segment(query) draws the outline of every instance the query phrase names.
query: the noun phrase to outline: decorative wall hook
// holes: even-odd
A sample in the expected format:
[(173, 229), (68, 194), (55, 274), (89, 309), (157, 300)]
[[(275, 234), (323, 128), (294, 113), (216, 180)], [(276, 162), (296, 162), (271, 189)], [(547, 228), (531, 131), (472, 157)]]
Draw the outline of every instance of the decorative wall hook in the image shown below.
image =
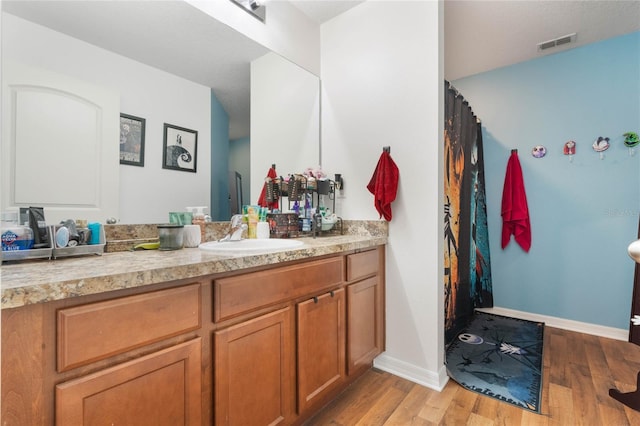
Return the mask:
[(594, 142), (592, 146), (594, 150), (600, 154), (600, 160), (604, 159), (604, 152), (608, 149), (610, 145), (609, 140), (611, 140), (607, 137), (605, 137), (599, 136)]
[(547, 151), (545, 146), (540, 145), (536, 145), (532, 150), (532, 156), (536, 158), (543, 158), (546, 154)]
[(635, 155), (635, 146), (636, 146), (640, 143), (640, 139), (637, 133), (633, 132), (628, 132), (623, 134), (624, 138), (625, 136), (624, 143), (626, 147), (627, 145), (629, 152), (630, 157)]
[(576, 151), (576, 142), (572, 140), (565, 142), (563, 150), (563, 154), (569, 156), (569, 161), (572, 162), (573, 160), (573, 156), (575, 155)]

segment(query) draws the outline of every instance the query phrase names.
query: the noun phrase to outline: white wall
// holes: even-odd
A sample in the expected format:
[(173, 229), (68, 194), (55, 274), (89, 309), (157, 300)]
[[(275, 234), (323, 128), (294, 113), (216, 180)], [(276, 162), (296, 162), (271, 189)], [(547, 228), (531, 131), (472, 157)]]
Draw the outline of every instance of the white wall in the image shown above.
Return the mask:
[(397, 199), (392, 205), (393, 217), (390, 223), (386, 268), (386, 352), (375, 361), (377, 367), (433, 388), (441, 389), (447, 381), (444, 366), (442, 259), (442, 146), (443, 124), (441, 114), (443, 78), (440, 53), (442, 20), (439, 2), (425, 1), (396, 2), (392, 1), (367, 1), (321, 26), (322, 93), (322, 163), (325, 170), (342, 173), (345, 179), (345, 189), (338, 214), (347, 219), (378, 219), (372, 196), (366, 188), (384, 146), (391, 146), (391, 155), (401, 171)]
[(313, 73), (318, 76), (320, 72), (320, 26), (287, 1), (269, 0), (266, 4), (266, 18), (264, 22), (255, 18), (238, 6), (227, 0), (208, 1), (196, 0), (185, 0), (190, 4), (273, 51)]
[(319, 81), (316, 76), (274, 53), (269, 53), (251, 63), (251, 103), (250, 196), (245, 195), (245, 202), (255, 204), (264, 185), (264, 179), (271, 165), (275, 163), (278, 174), (283, 176), (293, 173), (301, 173), (308, 167), (313, 167), (319, 165)]
[[(119, 165), (112, 173), (120, 173), (120, 222), (125, 223), (155, 223), (168, 222), (168, 211), (183, 211), (185, 206), (200, 205), (210, 205), (210, 89), (59, 33), (8, 14), (2, 13), (2, 60), (12, 59), (90, 82), (120, 93), (121, 112), (146, 119), (145, 167)], [(162, 169), (163, 126), (164, 122), (198, 131), (197, 164), (197, 173), (191, 173)]]

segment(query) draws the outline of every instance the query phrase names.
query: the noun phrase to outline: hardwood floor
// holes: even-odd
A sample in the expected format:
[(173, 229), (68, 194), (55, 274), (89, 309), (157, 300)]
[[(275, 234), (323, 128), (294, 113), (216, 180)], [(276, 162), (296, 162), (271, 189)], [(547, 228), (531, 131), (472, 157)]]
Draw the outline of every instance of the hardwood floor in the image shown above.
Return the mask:
[(546, 327), (545, 336), (542, 400), (541, 414), (536, 414), (467, 390), (450, 380), (441, 393), (375, 369), (371, 370), (346, 390), (343, 394), (305, 424), (309, 426), (324, 425), (362, 426), (393, 425), (566, 425), (608, 426), (640, 425), (640, 413), (611, 398), (608, 393), (610, 388), (615, 388), (624, 393), (636, 390), (636, 379), (640, 366), (640, 346), (626, 342)]

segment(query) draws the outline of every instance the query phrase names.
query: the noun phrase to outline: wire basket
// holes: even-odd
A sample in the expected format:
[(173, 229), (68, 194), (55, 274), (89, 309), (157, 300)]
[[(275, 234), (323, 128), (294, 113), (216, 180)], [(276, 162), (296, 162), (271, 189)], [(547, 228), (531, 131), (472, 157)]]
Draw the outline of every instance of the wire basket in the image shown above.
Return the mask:
[(301, 201), (304, 193), (303, 183), (300, 179), (291, 177), (288, 183), (288, 197), (290, 201)]
[(280, 184), (274, 181), (270, 181), (266, 183), (266, 192), (265, 196), (267, 202), (273, 202), (278, 200), (280, 196)]

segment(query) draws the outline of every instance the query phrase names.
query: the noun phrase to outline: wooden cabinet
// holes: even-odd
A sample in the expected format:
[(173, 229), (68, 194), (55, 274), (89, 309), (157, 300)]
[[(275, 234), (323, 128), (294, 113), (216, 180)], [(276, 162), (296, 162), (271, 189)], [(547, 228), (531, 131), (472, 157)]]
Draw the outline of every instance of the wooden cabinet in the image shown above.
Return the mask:
[(100, 295), (25, 306), (14, 309), (2, 310), (2, 426), (43, 425), (138, 425), (143, 424), (166, 425), (200, 425), (210, 423), (203, 415), (203, 372), (210, 363), (203, 359), (203, 339), (198, 333), (202, 322), (201, 283), (183, 282), (178, 285), (163, 284), (154, 291), (134, 291), (109, 298)]
[[(175, 345), (56, 385), (55, 412), (56, 424), (60, 426), (129, 424), (180, 425), (201, 425), (202, 364), (201, 360), (202, 346), (200, 337), (187, 342)], [(184, 286), (61, 309), (57, 311), (57, 370), (62, 372), (200, 328), (201, 315), (200, 284), (192, 284)]]
[(362, 367), (368, 367), (376, 356), (382, 352), (382, 342), (380, 336), (380, 329), (378, 324), (380, 315), (377, 308), (379, 297), (379, 288), (375, 277), (347, 286), (348, 314), (348, 334), (349, 338), (348, 353), (348, 374), (352, 374)]
[(366, 251), (262, 271), (221, 278), (213, 280), (213, 320), (221, 326), (215, 334), (214, 351), (215, 378), (214, 383), (216, 425), (251, 425), (299, 423), (335, 396), (350, 382), (371, 366), (374, 358), (384, 350), (384, 264), (384, 250), (380, 248)]
[(384, 265), (381, 261), (383, 254), (380, 249), (355, 254), (347, 256), (347, 279), (352, 283), (347, 286), (347, 324), (348, 328), (347, 363), (347, 374), (352, 375), (363, 369), (369, 368), (375, 357), (384, 350), (384, 288), (383, 284), (384, 276), (381, 272)]
[(345, 375), (345, 304), (344, 289), (340, 288), (314, 297), (298, 304), (297, 311), (298, 399), (298, 406), (300, 413), (328, 399), (328, 395), (333, 395), (342, 383)]
[(252, 426), (290, 424), (293, 413), (293, 339), (291, 325), (291, 308), (285, 308), (241, 323), (216, 332), (214, 337), (215, 391), (215, 425), (235, 425)]
[(284, 425), (301, 424), (370, 367), (375, 356), (384, 350), (384, 246), (369, 250), (339, 254), (243, 273), (229, 272), (158, 284), (152, 286), (62, 300), (2, 310), (1, 372), (2, 426), (95, 425)]
[(138, 425), (147, 424), (172, 426), (185, 425), (201, 425), (201, 342), (198, 338), (104, 370), (57, 385), (55, 409), (56, 426), (103, 425)]

